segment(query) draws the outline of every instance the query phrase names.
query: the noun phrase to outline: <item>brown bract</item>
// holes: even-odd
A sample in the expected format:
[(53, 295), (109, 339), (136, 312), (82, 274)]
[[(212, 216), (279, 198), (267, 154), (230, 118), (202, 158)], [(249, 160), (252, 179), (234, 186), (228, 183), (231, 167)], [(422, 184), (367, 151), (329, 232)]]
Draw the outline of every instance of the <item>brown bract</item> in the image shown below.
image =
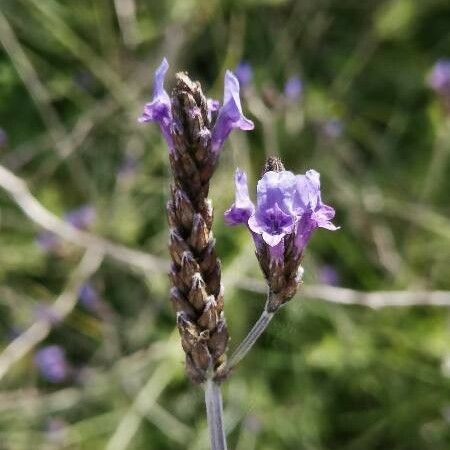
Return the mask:
[(172, 281), (171, 302), (177, 314), (177, 323), (186, 357), (186, 366), (188, 375), (193, 382), (199, 384), (204, 382), (210, 373), (217, 380), (223, 379), (228, 339), (228, 333), (223, 311), (223, 288), (221, 282), (221, 266), (215, 250), (215, 241), (212, 234), (213, 212), (211, 202), (208, 198), (209, 183), (216, 164), (216, 159), (211, 150), (211, 122), (208, 112), (207, 101), (198, 82), (193, 82), (186, 73), (177, 73), (176, 84), (171, 97), (174, 125), (172, 133), (175, 148), (170, 157), (173, 180), (167, 208), (169, 227), (169, 247), (172, 263), (170, 276)]

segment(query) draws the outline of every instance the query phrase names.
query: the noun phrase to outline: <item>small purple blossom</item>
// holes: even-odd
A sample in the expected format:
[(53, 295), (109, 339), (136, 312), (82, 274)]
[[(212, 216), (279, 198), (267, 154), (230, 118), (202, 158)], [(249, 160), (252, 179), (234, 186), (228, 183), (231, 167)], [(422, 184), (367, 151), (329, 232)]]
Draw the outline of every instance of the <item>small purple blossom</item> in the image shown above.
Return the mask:
[(212, 150), (216, 155), (222, 147), (225, 140), (233, 129), (237, 128), (246, 131), (254, 129), (254, 125), (252, 121), (246, 118), (243, 114), (239, 94), (239, 81), (231, 71), (227, 70), (225, 74), (224, 85), (224, 98), (222, 107), (218, 110), (218, 116), (212, 131)]
[(60, 242), (58, 236), (53, 233), (49, 231), (44, 231), (40, 233), (39, 233), (37, 237), (36, 238), (36, 242), (39, 247), (45, 252), (47, 252), (54, 251), (58, 246)]
[(343, 122), (337, 119), (329, 119), (331, 120), (327, 120), (323, 125), (323, 129), (322, 127), (324, 133), (328, 138), (335, 139), (341, 136), (344, 130), (344, 127)]
[(92, 284), (86, 281), (81, 287), (79, 291), (79, 302), (83, 307), (92, 312), (99, 312), (102, 306), (100, 297), (98, 293)]
[(326, 264), (322, 266), (321, 266), (318, 271), (318, 278), (321, 283), (333, 286), (338, 286), (340, 283), (340, 278), (339, 274), (336, 269), (336, 268), (331, 265)]
[(236, 225), (246, 223), (255, 210), (254, 204), (250, 199), (248, 189), (247, 178), (246, 173), (237, 168), (235, 175), (235, 201), (231, 207), (224, 214), (226, 223), (229, 225)]
[(236, 67), (234, 71), (234, 73), (239, 82), (240, 86), (244, 89), (250, 85), (253, 77), (253, 71), (252, 67), (249, 62), (245, 61), (241, 61)]
[(290, 100), (295, 101), (299, 99), (302, 93), (303, 89), (303, 85), (301, 80), (299, 76), (297, 75), (293, 75), (286, 81), (284, 89), (284, 93), (286, 97)]
[(52, 383), (60, 383), (64, 381), (68, 378), (70, 370), (65, 356), (65, 352), (63, 348), (57, 345), (50, 345), (42, 348), (35, 353), (34, 361), (42, 376), (48, 381)]
[(64, 219), (69, 223), (76, 228), (81, 230), (85, 230), (89, 228), (89, 227), (95, 219), (96, 214), (94, 208), (89, 205), (83, 205), (83, 206), (69, 211), (64, 215)]
[(166, 72), (168, 71), (169, 65), (166, 58), (164, 58), (159, 66), (156, 70), (154, 76), (154, 80), (153, 97), (152, 101), (144, 106), (144, 110), (138, 121), (141, 123), (155, 122), (159, 124), (162, 133), (171, 152), (173, 148), (173, 143), (171, 130), (173, 121), (172, 117), (170, 97), (164, 88), (164, 81)]
[(435, 64), (428, 78), (428, 83), (431, 88), (439, 94), (443, 94), (450, 95), (450, 59), (439, 59)]

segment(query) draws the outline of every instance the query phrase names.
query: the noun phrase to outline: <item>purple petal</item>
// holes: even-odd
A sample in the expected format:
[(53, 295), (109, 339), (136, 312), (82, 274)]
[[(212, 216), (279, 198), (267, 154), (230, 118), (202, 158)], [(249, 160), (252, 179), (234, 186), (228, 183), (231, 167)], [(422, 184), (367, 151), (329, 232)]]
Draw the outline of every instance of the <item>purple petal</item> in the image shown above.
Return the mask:
[(288, 171), (275, 172), (273, 171), (266, 172), (258, 183), (257, 188), (257, 199), (258, 209), (264, 209), (269, 208), (276, 204), (284, 211), (289, 214), (292, 210), (292, 206), (293, 196), (295, 192), (296, 178), (292, 172)]
[(144, 110), (138, 121), (141, 123), (155, 122), (159, 124), (162, 133), (168, 145), (170, 152), (173, 148), (173, 143), (171, 131), (173, 119), (172, 121), (171, 105), (170, 98), (164, 88), (164, 81), (165, 75), (169, 67), (168, 61), (164, 58), (159, 67), (155, 70), (154, 81), (153, 96), (152, 101), (144, 106)]
[(231, 208), (226, 211), (224, 215), (226, 223), (229, 225), (234, 225), (246, 223), (255, 210), (254, 204), (250, 199), (248, 189), (247, 178), (246, 173), (237, 168), (235, 175), (235, 201)]
[(231, 71), (227, 70), (225, 75), (224, 86), (224, 100), (222, 108), (219, 111), (218, 116), (213, 129), (212, 136), (212, 151), (217, 154), (222, 147), (225, 140), (233, 129), (238, 128), (242, 130), (252, 130), (254, 127), (254, 123), (243, 115), (239, 95), (239, 82), (235, 76)]

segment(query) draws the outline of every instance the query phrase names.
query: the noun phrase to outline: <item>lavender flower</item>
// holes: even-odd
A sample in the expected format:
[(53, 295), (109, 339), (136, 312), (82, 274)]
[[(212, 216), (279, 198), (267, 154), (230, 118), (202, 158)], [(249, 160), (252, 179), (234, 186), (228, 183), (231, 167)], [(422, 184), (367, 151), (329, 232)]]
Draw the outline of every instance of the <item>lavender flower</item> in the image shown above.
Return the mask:
[(245, 173), (238, 170), (235, 177), (236, 191), (236, 201), (225, 214), (225, 219), (228, 224), (235, 225), (241, 223), (246, 223), (255, 241), (257, 256), (270, 288), (276, 295), (276, 303), (271, 306), (275, 309), (292, 297), (296, 290), (299, 279), (299, 266), (305, 248), (315, 229), (322, 227), (333, 231), (338, 228), (330, 222), (334, 215), (334, 209), (322, 202), (320, 188), (320, 174), (312, 169), (304, 175), (297, 175), (285, 170), (280, 161), (270, 157), (267, 164), (268, 169), (257, 184), (257, 205), (255, 209), (249, 197)]
[(81, 287), (78, 294), (79, 296), (79, 302), (83, 307), (92, 312), (97, 313), (102, 309), (102, 303), (100, 297), (98, 293), (90, 282), (85, 282)]
[(60, 383), (64, 381), (68, 378), (70, 370), (65, 355), (64, 349), (57, 345), (50, 345), (42, 348), (35, 354), (34, 360), (36, 365), (44, 378), (51, 383)]
[(450, 95), (450, 59), (439, 59), (435, 64), (428, 78), (428, 84), (433, 90), (439, 94), (445, 94)]
[[(87, 230), (95, 219), (95, 211), (93, 207), (89, 205), (83, 205), (81, 207), (71, 210), (64, 214), (64, 220), (76, 228), (82, 230)], [(57, 250), (61, 242), (59, 237), (50, 231), (43, 231), (37, 236), (36, 241), (37, 245), (44, 251), (48, 252)]]
[(252, 121), (246, 118), (243, 114), (239, 96), (239, 82), (232, 72), (227, 70), (225, 74), (224, 87), (224, 98), (222, 107), (219, 109), (218, 116), (212, 131), (212, 149), (214, 153), (218, 153), (222, 146), (225, 140), (233, 129), (237, 128), (246, 131), (255, 129)]
[(89, 227), (95, 219), (95, 211), (93, 207), (89, 205), (84, 205), (80, 207), (69, 211), (64, 215), (64, 219), (77, 229), (84, 230), (88, 229)]
[(154, 83), (153, 97), (152, 101), (144, 106), (144, 110), (138, 121), (141, 123), (155, 122), (159, 124), (160, 128), (169, 148), (169, 152), (171, 152), (173, 148), (172, 131), (172, 125), (173, 123), (170, 98), (164, 87), (164, 78), (169, 66), (166, 58), (165, 57), (155, 72)]
[(229, 225), (236, 225), (246, 223), (255, 210), (254, 205), (249, 196), (246, 173), (237, 168), (235, 175), (235, 188), (236, 190), (235, 201), (231, 207), (224, 214), (226, 223)]
[(321, 266), (318, 271), (318, 278), (321, 283), (333, 286), (338, 286), (340, 283), (340, 278), (339, 274), (334, 266), (328, 264), (324, 264), (326, 265)]
[(249, 62), (245, 61), (241, 61), (237, 66), (234, 71), (234, 73), (239, 82), (240, 86), (244, 89), (250, 85), (253, 77), (253, 70)]
[(284, 93), (288, 100), (295, 101), (299, 99), (302, 93), (303, 89), (303, 85), (301, 80), (299, 76), (297, 75), (293, 75), (286, 81), (284, 89)]
[(331, 119), (329, 120), (328, 120), (324, 123), (322, 128), (323, 132), (328, 138), (335, 139), (341, 136), (343, 132), (344, 128), (343, 122), (337, 119)]

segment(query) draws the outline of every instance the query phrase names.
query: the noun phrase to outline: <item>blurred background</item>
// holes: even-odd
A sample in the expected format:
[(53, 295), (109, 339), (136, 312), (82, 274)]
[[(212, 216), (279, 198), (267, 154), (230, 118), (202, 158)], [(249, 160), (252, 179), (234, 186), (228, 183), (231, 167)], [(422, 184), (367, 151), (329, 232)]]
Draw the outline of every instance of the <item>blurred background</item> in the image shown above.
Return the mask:
[(265, 335), (224, 386), (225, 418), (231, 450), (376, 450), (444, 450), (450, 448), (450, 205), (450, 62), (450, 3), (445, 0), (386, 0), (374, 2), (350, 0), (163, 0), (152, 2), (140, 0), (0, 0), (0, 450), (61, 449), (185, 449), (208, 449), (202, 390), (188, 383), (173, 314), (168, 300), (166, 203), (169, 178), (167, 150), (157, 127), (138, 125), (137, 118), (152, 92), (153, 71), (165, 55), (171, 66), (166, 82), (170, 88), (175, 71), (187, 70), (211, 97), (222, 99), (224, 69), (232, 68), (240, 79), (244, 113), (256, 123), (254, 133), (233, 133), (223, 151), (211, 194), (216, 210), (215, 231), (226, 290), (225, 310), (234, 348), (258, 316), (264, 305), (264, 284), (255, 259), (251, 240), (245, 228), (226, 228), (222, 218), (234, 197), (233, 175), (236, 165), (249, 172), (252, 193), (266, 155), (279, 154), (289, 169), (297, 173), (313, 168), (321, 172), (323, 201), (336, 207), (338, 232), (317, 231), (308, 247), (303, 288), (275, 319)]

